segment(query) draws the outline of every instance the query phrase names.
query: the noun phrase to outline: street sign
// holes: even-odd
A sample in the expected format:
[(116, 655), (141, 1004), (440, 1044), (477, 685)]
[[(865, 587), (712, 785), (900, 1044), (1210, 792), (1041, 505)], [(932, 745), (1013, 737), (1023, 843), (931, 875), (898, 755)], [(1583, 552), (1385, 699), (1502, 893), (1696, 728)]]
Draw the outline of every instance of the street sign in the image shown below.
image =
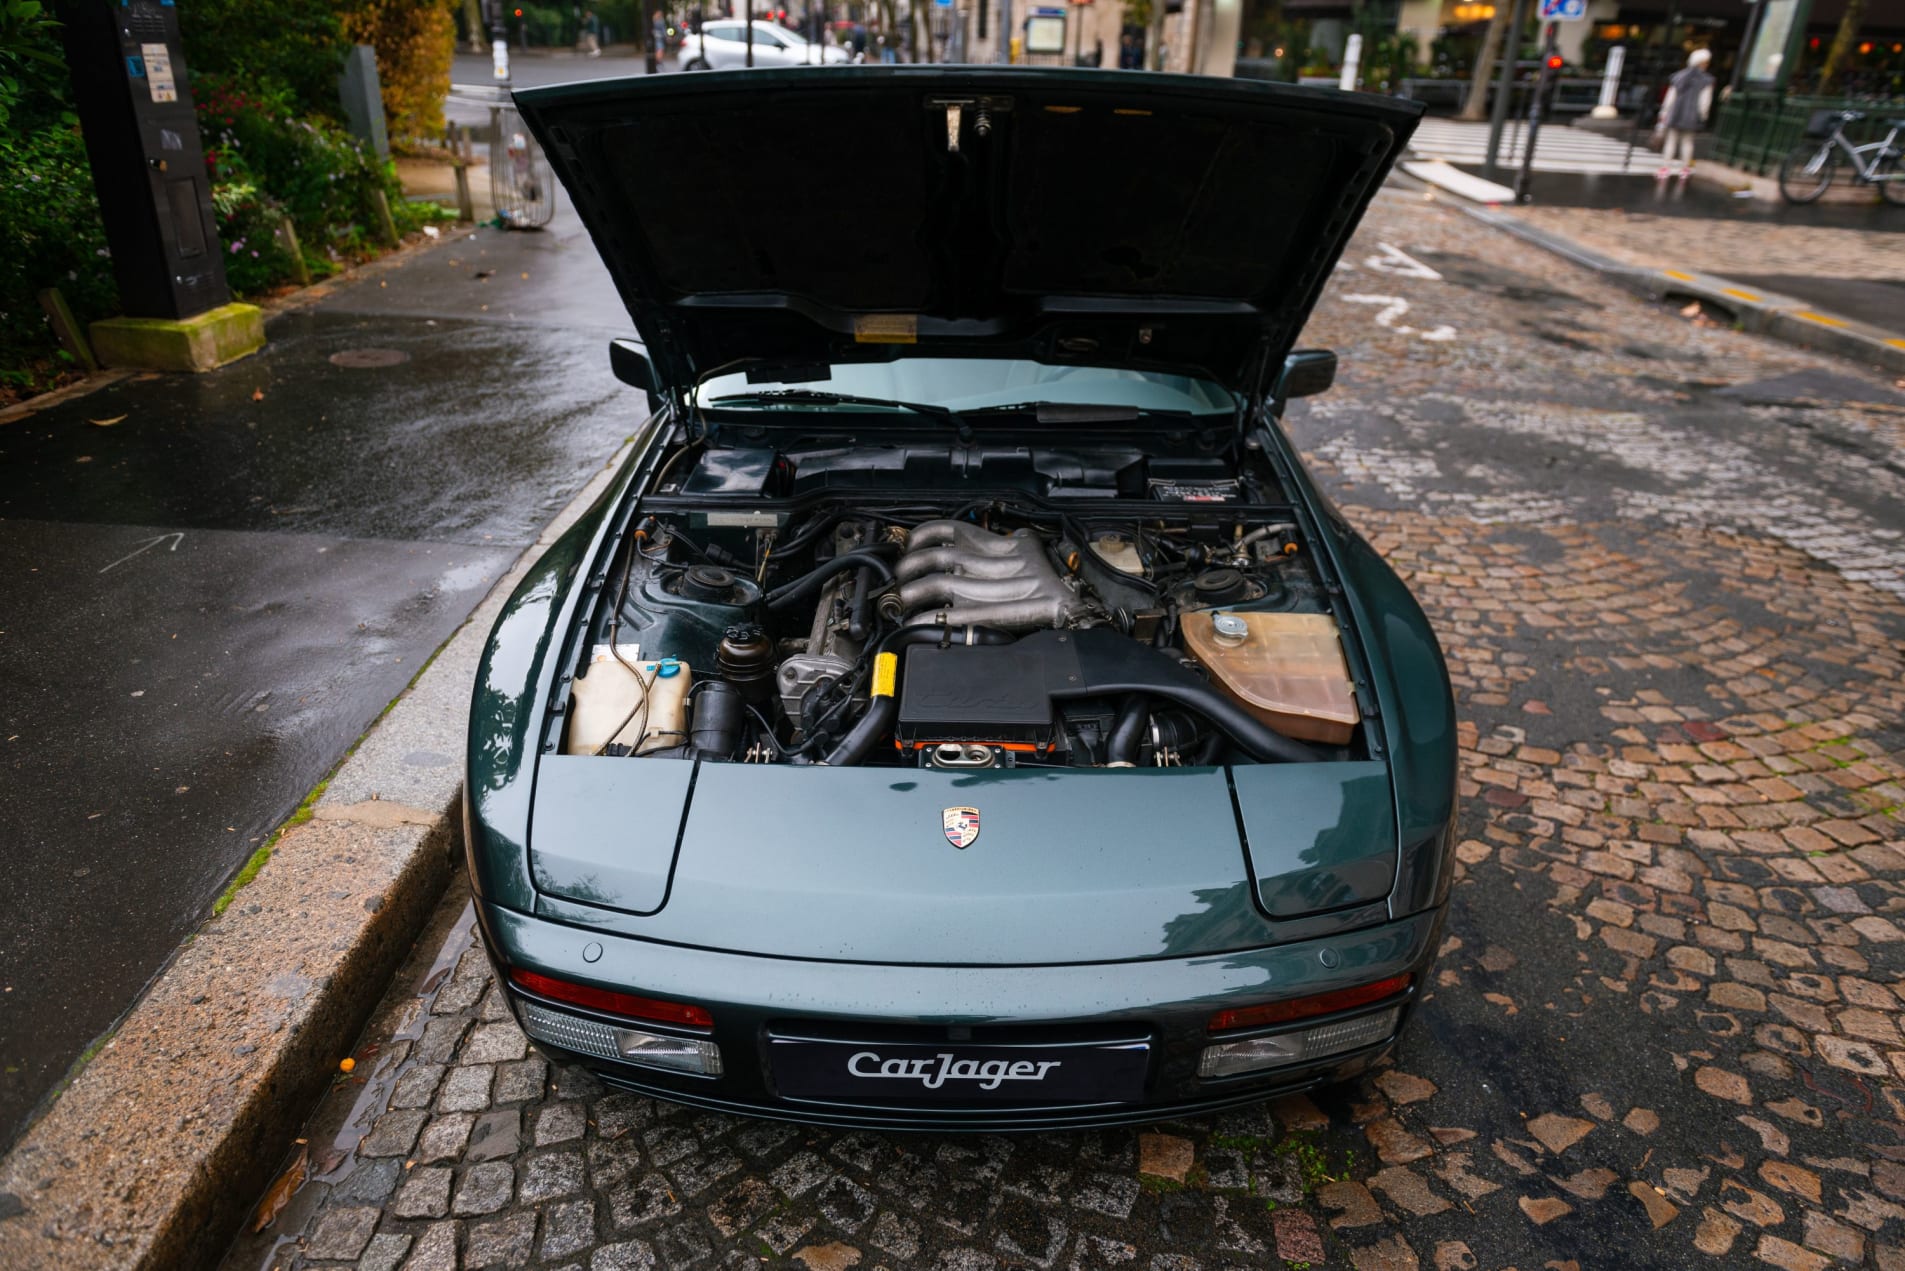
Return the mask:
[(1024, 51), (1033, 54), (1063, 54), (1065, 50), (1066, 32), (1066, 19), (1062, 16), (1046, 16), (1042, 15), (1029, 16), (1025, 23)]
[(1541, 22), (1583, 20), (1586, 16), (1586, 0), (1539, 0), (1538, 15)]

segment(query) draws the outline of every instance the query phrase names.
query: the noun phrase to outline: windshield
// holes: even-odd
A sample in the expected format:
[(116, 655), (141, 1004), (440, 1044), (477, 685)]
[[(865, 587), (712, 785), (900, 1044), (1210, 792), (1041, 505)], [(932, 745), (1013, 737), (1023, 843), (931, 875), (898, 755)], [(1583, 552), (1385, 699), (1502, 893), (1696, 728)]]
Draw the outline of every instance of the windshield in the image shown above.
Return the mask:
[[(810, 379), (806, 370), (783, 382), (770, 370), (755, 370), (752, 383), (745, 372), (712, 377), (699, 385), (698, 400), (704, 406), (718, 406), (724, 398), (754, 398), (784, 383), (796, 388), (861, 397), (927, 403), (956, 412), (1029, 403), (1126, 406), (1142, 410), (1208, 415), (1230, 414), (1235, 408), (1235, 398), (1218, 384), (1186, 376), (1121, 368), (1057, 366), (1012, 359), (908, 358), (886, 363), (836, 364), (825, 379)], [(775, 409), (829, 409), (824, 403), (781, 402)]]

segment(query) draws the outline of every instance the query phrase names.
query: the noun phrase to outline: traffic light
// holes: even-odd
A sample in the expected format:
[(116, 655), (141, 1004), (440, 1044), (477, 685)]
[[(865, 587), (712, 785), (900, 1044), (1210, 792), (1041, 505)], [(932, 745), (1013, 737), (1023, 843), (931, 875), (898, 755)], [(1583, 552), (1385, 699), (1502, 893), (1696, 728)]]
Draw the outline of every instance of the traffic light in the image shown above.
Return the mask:
[(1550, 71), (1558, 71), (1564, 66), (1564, 60), (1559, 54), (1552, 54), (1547, 57), (1545, 62), (1546, 68)]

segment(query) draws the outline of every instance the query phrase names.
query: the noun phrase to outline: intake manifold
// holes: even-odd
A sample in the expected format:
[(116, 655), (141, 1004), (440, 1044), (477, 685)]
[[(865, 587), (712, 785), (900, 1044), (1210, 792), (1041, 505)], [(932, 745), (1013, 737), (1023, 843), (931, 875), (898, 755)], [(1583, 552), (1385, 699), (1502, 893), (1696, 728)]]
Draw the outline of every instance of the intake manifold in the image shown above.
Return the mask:
[(1059, 574), (1043, 542), (1029, 529), (1002, 536), (965, 522), (938, 519), (916, 527), (895, 570), (900, 611), (908, 625), (987, 626), (1011, 631), (1063, 627), (1084, 614), (1088, 605)]

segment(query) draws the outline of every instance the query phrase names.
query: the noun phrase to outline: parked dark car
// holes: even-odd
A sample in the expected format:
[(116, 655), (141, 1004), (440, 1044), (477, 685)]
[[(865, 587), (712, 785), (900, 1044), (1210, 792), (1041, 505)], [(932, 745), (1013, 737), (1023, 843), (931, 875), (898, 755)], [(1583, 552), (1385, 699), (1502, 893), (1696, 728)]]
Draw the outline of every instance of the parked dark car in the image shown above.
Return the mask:
[(1219, 1109), (1351, 1076), (1390, 1048), (1424, 991), (1448, 892), (1457, 749), (1449, 679), (1435, 636), (1402, 582), (1317, 490), (1278, 421), (1288, 399), (1328, 388), (1335, 357), (1292, 348), (1347, 239), (1415, 124), (1420, 107), (1365, 96), (1211, 79), (1016, 68), (908, 66), (664, 77), (525, 90), (516, 98), (609, 265), (640, 337), (612, 346), (615, 368), (654, 408), (610, 491), (531, 569), (498, 621), (477, 676), (466, 772), (469, 870), (487, 946), (518, 1022), (546, 1055), (626, 1088), (694, 1105), (822, 1123), (1006, 1128), (1116, 1123)]

